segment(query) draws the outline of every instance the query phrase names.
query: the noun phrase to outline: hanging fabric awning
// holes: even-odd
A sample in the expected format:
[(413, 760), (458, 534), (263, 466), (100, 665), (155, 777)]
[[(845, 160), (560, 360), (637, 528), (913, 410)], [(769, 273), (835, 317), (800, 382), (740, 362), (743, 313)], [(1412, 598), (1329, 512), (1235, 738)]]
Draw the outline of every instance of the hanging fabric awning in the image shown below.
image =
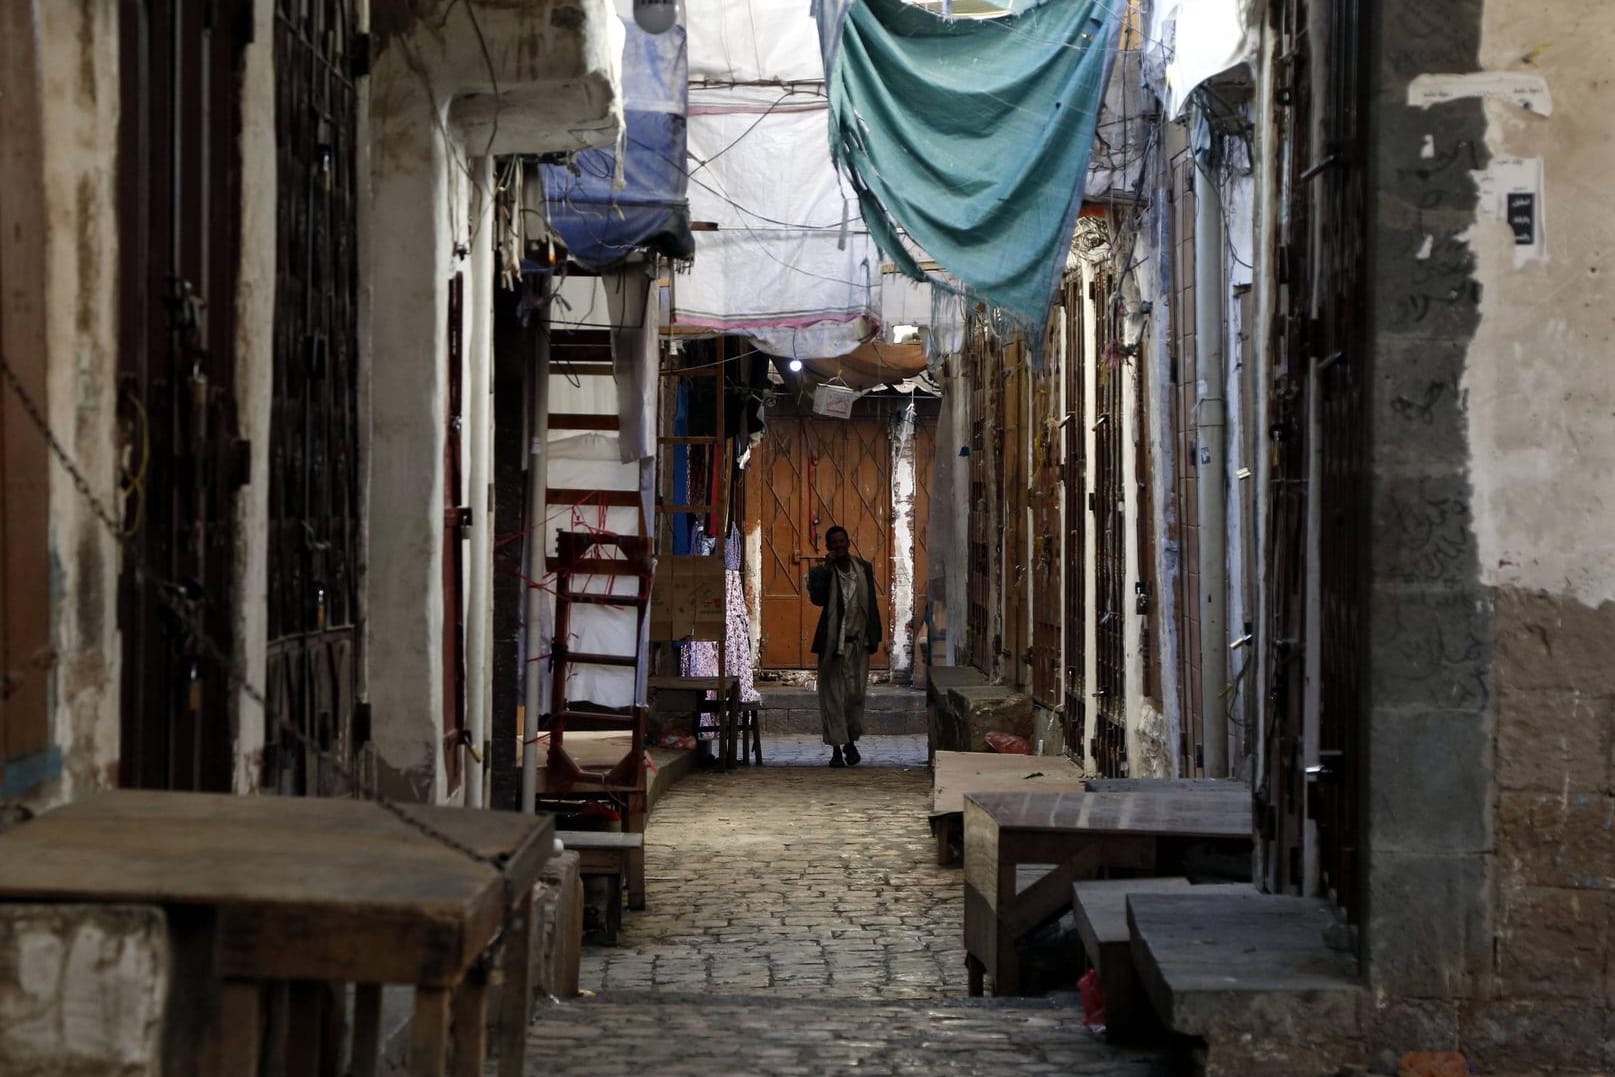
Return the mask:
[(677, 26), (662, 34), (649, 34), (627, 21), (623, 63), (625, 136), (615, 148), (580, 151), (569, 165), (544, 165), (541, 170), (552, 224), (576, 262), (595, 272), (615, 265), (642, 248), (676, 259), (690, 259), (694, 250), (687, 199), (686, 150), (687, 64), (684, 28)]
[(1087, 165), (1118, 26), (1115, 0), (1061, 0), (997, 19), (946, 20), (900, 0), (816, 0), (829, 85), (831, 154), (856, 191), (865, 219), (886, 257), (907, 275), (923, 280), (925, 273), (902, 239), (903, 232), (967, 291), (1006, 310), (1029, 327), (1042, 325), (1064, 264), (1085, 184)]

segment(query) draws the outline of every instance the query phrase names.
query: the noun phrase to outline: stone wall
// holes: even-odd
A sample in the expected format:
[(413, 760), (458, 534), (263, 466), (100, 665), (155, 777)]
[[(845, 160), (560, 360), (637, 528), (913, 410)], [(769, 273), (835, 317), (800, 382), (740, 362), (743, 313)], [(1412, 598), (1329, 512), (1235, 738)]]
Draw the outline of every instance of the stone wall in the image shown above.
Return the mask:
[[(1615, 11), (1604, 4), (1469, 0), (1440, 7), (1382, 4), (1375, 110), (1373, 509), (1367, 804), (1367, 972), (1377, 1003), (1364, 1028), (1369, 1041), (1396, 1047), (1458, 1047), (1487, 1072), (1596, 1072), (1615, 1066), (1615, 951), (1615, 544), (1615, 501), (1608, 480), (1615, 453), (1615, 384), (1607, 374), (1615, 311), (1603, 179), (1615, 166), (1607, 119), (1615, 105), (1606, 59), (1615, 43)], [(1442, 102), (1422, 107), (1412, 80), (1430, 74), (1466, 76)]]
[(169, 946), (164, 916), (158, 908), (138, 906), (0, 905), (0, 1073), (12, 1077), (155, 1077), (162, 1072), (163, 1013), (169, 982)]

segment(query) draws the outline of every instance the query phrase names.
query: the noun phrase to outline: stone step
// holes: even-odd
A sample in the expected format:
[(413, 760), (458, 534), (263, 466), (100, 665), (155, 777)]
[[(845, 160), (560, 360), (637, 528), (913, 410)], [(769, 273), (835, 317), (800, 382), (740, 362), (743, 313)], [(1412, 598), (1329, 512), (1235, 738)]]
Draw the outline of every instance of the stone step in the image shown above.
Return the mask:
[(527, 1072), (551, 1074), (650, 1073), (661, 1075), (866, 1073), (939, 1075), (996, 1073), (1081, 1075), (1085, 1077), (1162, 1077), (1176, 1071), (1159, 1050), (1120, 1047), (1103, 1042), (1084, 1027), (1081, 1010), (1070, 997), (1052, 1000), (1010, 999), (860, 1000), (783, 997), (767, 992), (730, 996), (667, 992), (603, 992), (597, 997), (539, 1005), (529, 1031)]
[[(927, 728), (924, 691), (890, 685), (874, 685), (866, 693), (864, 726), (866, 735), (904, 735), (925, 733)], [(821, 729), (816, 690), (812, 688), (760, 685), (759, 723), (764, 736), (815, 733)]]
[(1358, 1004), (1364, 993), (1354, 957), (1327, 947), (1324, 933), (1334, 922), (1334, 911), (1322, 900), (1260, 893), (1248, 887), (1204, 886), (1171, 893), (1131, 893), (1125, 897), (1134, 968), (1157, 1014), (1172, 1031), (1217, 1041), (1258, 1029), (1269, 1043), (1324, 1042), (1356, 1026)]

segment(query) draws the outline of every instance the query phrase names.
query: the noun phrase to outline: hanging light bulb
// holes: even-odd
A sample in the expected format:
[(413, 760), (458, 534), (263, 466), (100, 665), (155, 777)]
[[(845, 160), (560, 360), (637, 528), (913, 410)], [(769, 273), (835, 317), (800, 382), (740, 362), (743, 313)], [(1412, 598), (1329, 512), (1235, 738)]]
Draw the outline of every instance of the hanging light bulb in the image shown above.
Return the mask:
[(799, 358), (792, 358), (788, 364), (789, 370), (794, 373), (802, 371), (803, 363)]
[(677, 18), (677, 0), (634, 0), (633, 7), (634, 19), (639, 28), (650, 34), (662, 34), (673, 26)]

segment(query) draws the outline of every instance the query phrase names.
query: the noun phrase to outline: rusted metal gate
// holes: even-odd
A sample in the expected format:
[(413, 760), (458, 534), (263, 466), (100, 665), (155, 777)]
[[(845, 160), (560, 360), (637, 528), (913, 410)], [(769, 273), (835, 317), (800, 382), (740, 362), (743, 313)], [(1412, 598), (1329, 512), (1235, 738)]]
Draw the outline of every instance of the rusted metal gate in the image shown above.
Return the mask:
[(1179, 750), (1181, 772), (1186, 776), (1203, 775), (1204, 720), (1201, 649), (1198, 482), (1200, 471), (1196, 417), (1197, 380), (1195, 281), (1195, 167), (1192, 153), (1186, 148), (1172, 159), (1170, 167), (1172, 262), (1169, 357), (1172, 380), (1170, 391), (1173, 445), (1177, 464), (1173, 492), (1173, 540), (1178, 553), (1178, 571), (1174, 579), (1178, 649), (1178, 703), (1181, 716)]
[(1032, 522), (1030, 571), (1033, 631), (1029, 649), (1031, 694), (1037, 702), (1057, 712), (1063, 704), (1060, 673), (1062, 634), (1061, 618), (1065, 599), (1062, 591), (1061, 492), (1063, 461), (1060, 449), (1061, 425), (1060, 403), (1062, 371), (1060, 342), (1065, 320), (1057, 311), (1051, 321), (1045, 344), (1045, 362), (1032, 377), (1030, 424), (1032, 471), (1029, 494)]
[(128, 550), (118, 588), (122, 653), (120, 780), (123, 786), (228, 791), (232, 783), (231, 692), (225, 672), (207, 658), (198, 630), (226, 654), (231, 652), (235, 546), (233, 494), (247, 474), (247, 449), (237, 439), (233, 349), (239, 249), (239, 132), (240, 64), (252, 12), (207, 0), (124, 0), (120, 5), (120, 295), (119, 419), (137, 462), (126, 478)]
[[(1355, 921), (1361, 911), (1358, 872), (1365, 578), (1365, 401), (1368, 356), (1357, 321), (1364, 306), (1366, 175), (1363, 7), (1355, 0), (1331, 0), (1327, 13), (1329, 44), (1323, 102), (1313, 101), (1314, 72), (1305, 0), (1287, 0), (1278, 14), (1278, 132), (1287, 166), (1279, 178), (1286, 211), (1275, 233), (1274, 250), (1284, 301), (1273, 326), (1269, 427), (1273, 441), (1268, 576), (1269, 682), (1265, 698), (1266, 782), (1258, 791), (1271, 887), (1294, 892), (1305, 883), (1304, 820), (1316, 822), (1318, 883)], [(1315, 557), (1319, 627), (1316, 670), (1307, 670), (1306, 600), (1309, 557)], [(1308, 734), (1304, 686), (1309, 674), (1318, 681), (1317, 770), (1307, 775)], [(1308, 546), (1308, 495), (1318, 502), (1319, 524), (1316, 550)], [(1318, 488), (1309, 492), (1309, 461), (1315, 453), (1320, 463)], [(1311, 139), (1315, 114), (1322, 116), (1321, 145)]]
[(967, 567), (967, 644), (964, 650), (970, 664), (983, 673), (991, 676), (1000, 640), (994, 638), (992, 621), (994, 554), (999, 548), (996, 454), (998, 439), (992, 423), (997, 410), (1001, 356), (995, 335), (973, 314), (967, 326), (967, 382), (971, 390)]
[[(768, 427), (748, 469), (762, 477), (756, 490), (763, 549), (761, 574), (762, 666), (771, 669), (811, 668), (817, 663), (810, 647), (819, 611), (808, 599), (805, 586), (806, 571), (824, 555), (824, 532), (837, 523), (848, 530), (854, 554), (872, 563), (881, 615), (891, 621), (890, 595), (892, 498), (892, 452), (889, 431), (892, 417), (907, 402), (864, 399), (848, 420), (822, 418), (784, 406), (769, 411)], [(887, 668), (888, 647), (871, 656), (871, 668)]]
[(1065, 586), (1063, 595), (1065, 632), (1064, 735), (1068, 752), (1082, 756), (1087, 734), (1086, 709), (1086, 639), (1088, 578), (1086, 556), (1089, 517), (1085, 418), (1087, 365), (1084, 348), (1087, 320), (1084, 315), (1085, 296), (1080, 273), (1069, 275), (1062, 288), (1063, 330), (1066, 341), (1063, 375), (1066, 395), (1065, 414), (1060, 420), (1064, 429), (1063, 476), (1065, 496), (1064, 531)]
[(352, 54), (357, 32), (352, 6), (335, 0), (277, 0), (275, 27), (277, 163), (277, 245), (274, 388), (269, 454), (269, 572), (267, 675), (268, 695), (278, 714), (302, 733), (301, 743), (270, 728), (264, 787), (288, 794), (329, 795), (346, 791), (342, 777), (318, 753), (348, 764), (357, 745), (354, 725), (358, 665), (359, 417), (357, 387), (356, 93)]
[(1122, 463), (1127, 439), (1123, 420), (1125, 372), (1116, 329), (1111, 277), (1102, 271), (1093, 281), (1092, 297), (1096, 314), (1096, 373), (1097, 413), (1094, 424), (1095, 452), (1093, 471), (1094, 492), (1090, 496), (1097, 555), (1094, 605), (1089, 614), (1095, 618), (1097, 668), (1094, 692), (1098, 711), (1092, 737), (1092, 751), (1102, 775), (1115, 776), (1126, 774), (1126, 690), (1125, 625), (1131, 621), (1126, 593), (1126, 489)]

